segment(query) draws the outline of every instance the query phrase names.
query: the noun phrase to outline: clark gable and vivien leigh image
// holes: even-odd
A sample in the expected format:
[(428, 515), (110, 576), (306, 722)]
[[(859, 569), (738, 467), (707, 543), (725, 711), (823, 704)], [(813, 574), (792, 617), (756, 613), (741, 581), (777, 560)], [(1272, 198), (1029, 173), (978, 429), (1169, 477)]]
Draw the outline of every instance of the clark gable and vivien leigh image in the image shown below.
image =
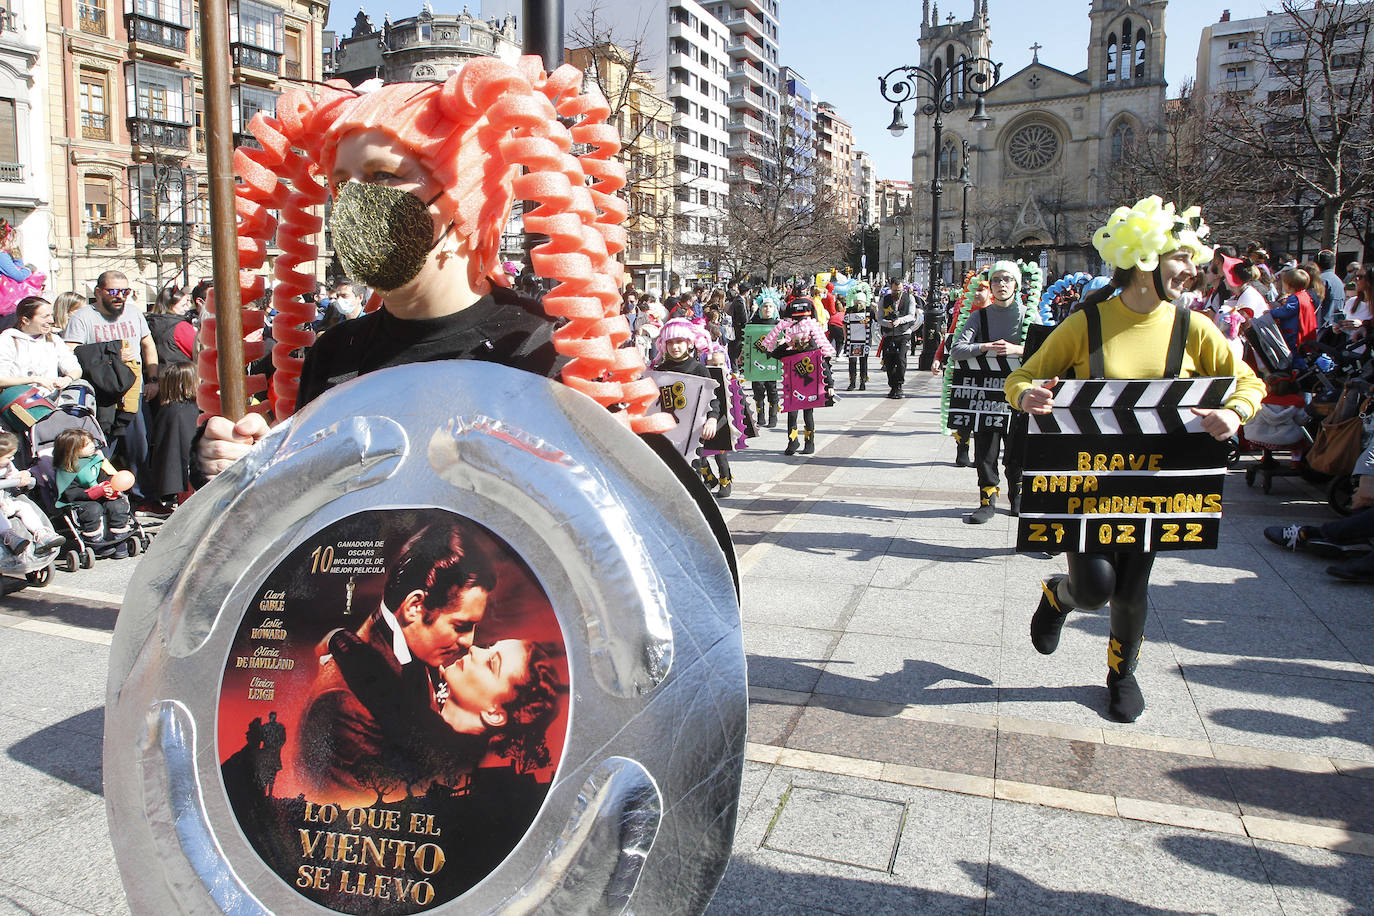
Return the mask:
[[(513, 849), (541, 805), (561, 753), (567, 694), (566, 657), (547, 595), (518, 554), (484, 527), (443, 510), (375, 510), (343, 519), (299, 545), (259, 588), (257, 606), (280, 614), (276, 628), (257, 627), (259, 615), (246, 617), (231, 654), (255, 653), (265, 637), (279, 642), (281, 655), (273, 658), (274, 687), (265, 693), (259, 668), (239, 672), (231, 661), (220, 700), (222, 773), (234, 813), (253, 847), (279, 876), (303, 894), (345, 913), (416, 912), (454, 898), (482, 879)], [(372, 565), (361, 574), (320, 571), (310, 557), (323, 547), (376, 544)], [(349, 615), (355, 596), (366, 617)], [(248, 717), (247, 745), (236, 748)], [(276, 703), (262, 722), (263, 699)]]

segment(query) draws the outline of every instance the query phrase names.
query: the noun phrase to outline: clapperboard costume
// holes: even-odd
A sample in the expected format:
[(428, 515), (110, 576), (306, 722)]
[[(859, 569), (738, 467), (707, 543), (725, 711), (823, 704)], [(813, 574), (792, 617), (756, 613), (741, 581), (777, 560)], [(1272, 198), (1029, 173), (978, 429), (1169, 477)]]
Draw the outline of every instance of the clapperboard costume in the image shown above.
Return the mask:
[[(708, 489), (713, 489), (716, 497), (722, 499), (731, 495), (733, 476), (727, 452), (746, 448), (746, 438), (758, 435), (755, 420), (747, 409), (741, 388), (729, 365), (727, 348), (720, 344), (710, 344), (705, 356), (705, 368), (715, 382), (714, 399), (721, 412), (714, 437), (703, 440), (701, 473)], [(716, 462), (716, 474), (710, 469), (710, 458)]]
[[(1235, 387), (1233, 377), (1191, 379), (1062, 381), (1054, 387), (1055, 409), (1030, 419), (1025, 479), (1029, 482), (1018, 532), (1019, 551), (1090, 552), (1214, 549), (1218, 543), (1222, 489), (1229, 445), (1203, 432), (1192, 407), (1221, 408)], [(1112, 448), (1104, 450), (1102, 443), (1109, 436)], [(1176, 326), (1187, 329), (1186, 316)], [(1180, 358), (1184, 338), (1178, 337)]]
[(1074, 608), (1095, 609), (1110, 603), (1107, 714), (1118, 721), (1133, 722), (1145, 707), (1135, 675), (1147, 614), (1149, 577), (1157, 549), (1213, 546), (1221, 496), (1218, 469), (1225, 465), (1222, 444), (1256, 408), (1265, 390), (1250, 368), (1236, 358), (1217, 326), (1170, 303), (1187, 279), (1212, 256), (1201, 240), (1208, 231), (1195, 207), (1181, 213), (1154, 197), (1118, 209), (1092, 240), (1102, 256), (1116, 267), (1110, 284), (1086, 298), (1007, 381), (1007, 400), (1033, 414), (1024, 463), (1027, 488), (1017, 541), (1025, 550), (1066, 552), (1068, 573), (1043, 580), (1042, 597), (1029, 626), (1032, 644), (1043, 655), (1055, 652), (1065, 618)]
[[(799, 288), (784, 308), (783, 318), (756, 346), (765, 353), (780, 359), (783, 367), (782, 384), (782, 407), (787, 412), (788, 440), (785, 455), (797, 454), (799, 446), (803, 454), (814, 454), (815, 408), (833, 405), (833, 383), (830, 371), (830, 360), (836, 356), (824, 330), (814, 317), (814, 306)], [(798, 429), (798, 413), (803, 421), (805, 429)]]
[(1021, 494), (1020, 440), (1025, 430), (1023, 418), (1013, 418), (1003, 391), (1008, 375), (1020, 366), (1027, 327), (1037, 315), (1021, 298), (1022, 266), (1008, 261), (998, 261), (989, 272), (993, 304), (968, 314), (950, 349), (950, 396), (947, 419), (950, 427), (971, 436), (979, 490), (979, 506), (964, 519), (971, 524), (984, 524), (993, 517), (1000, 484), (997, 467), (1000, 457), (1005, 471), (1011, 515), (1018, 514)]
[[(665, 435), (701, 474), (706, 462), (699, 456), (703, 426), (714, 426), (720, 415), (720, 407), (715, 398), (716, 381), (696, 357), (695, 350), (706, 343), (705, 331), (686, 319), (676, 318), (666, 322), (657, 340), (657, 353), (651, 374), (660, 391), (659, 409), (674, 415), (678, 426)], [(670, 354), (669, 344), (675, 341), (687, 342), (686, 353), (676, 358)]]
[(776, 427), (779, 405), (778, 385), (782, 370), (780, 361), (756, 345), (778, 324), (780, 308), (780, 294), (776, 289), (766, 288), (758, 295), (754, 317), (744, 326), (741, 372), (745, 381), (750, 383), (757, 414), (762, 425), (771, 428)]
[(866, 390), (868, 378), (868, 361), (878, 323), (877, 312), (872, 302), (872, 289), (865, 281), (854, 281), (845, 293), (846, 307), (844, 319), (845, 337), (844, 349), (848, 358), (849, 378), (848, 390), (854, 390), (857, 381), (860, 390)]

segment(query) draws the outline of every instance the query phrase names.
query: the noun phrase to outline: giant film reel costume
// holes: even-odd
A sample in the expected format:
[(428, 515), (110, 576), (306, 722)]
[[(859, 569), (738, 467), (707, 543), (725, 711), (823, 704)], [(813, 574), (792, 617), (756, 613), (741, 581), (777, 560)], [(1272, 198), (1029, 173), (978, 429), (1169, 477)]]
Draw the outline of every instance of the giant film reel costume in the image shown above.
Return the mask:
[[(514, 196), (538, 203), (526, 226), (551, 238), (531, 254), (535, 270), (560, 282), (544, 299), (545, 311), (568, 320), (553, 333), (563, 385), (502, 365), (450, 360), (380, 368), (356, 382), (333, 377), (290, 424), (282, 424), (178, 511), (131, 583), (112, 649), (105, 735), (106, 801), (132, 908), (138, 913), (491, 912), (701, 912), (729, 857), (743, 752), (746, 693), (735, 584), (719, 533), (684, 494), (656, 439), (633, 434), (668, 429), (672, 419), (645, 413), (658, 396), (618, 312), (623, 206), (614, 195), (623, 180), (604, 100), (580, 93), (581, 73), (566, 67), (548, 75), (529, 57), (516, 66), (481, 58), (436, 85), (395, 84), (364, 94), (334, 83), (317, 99), (292, 91), (250, 125), (264, 149), (238, 151), (241, 266), (257, 268), (276, 228), (277, 374), (265, 405), (280, 419), (295, 412), (301, 349), (312, 342), (298, 294), (312, 278), (307, 270), (335, 142), (348, 130), (377, 129), (414, 155), (443, 187), (441, 209), (473, 255), (466, 265), (473, 290), (509, 281), (496, 258), (501, 231)], [(409, 545), (443, 523), (461, 527), (492, 558), (488, 573), (462, 585), (420, 588), (397, 603), (386, 589), (409, 570)], [(364, 805), (302, 767), (300, 697), (340, 696), (335, 714), (354, 729), (326, 758), (375, 801)], [(423, 636), (448, 619), (466, 621), (468, 654), (437, 654)], [(464, 687), (477, 659), (506, 658), (500, 690)], [(218, 410), (216, 353), (200, 357), (202, 408)], [(263, 279), (244, 274), (244, 301), (260, 296)], [(366, 221), (372, 195), (356, 195), (352, 218)], [(481, 359), (481, 336), (453, 349)], [(675, 753), (683, 734), (700, 743), (690, 754)], [(478, 644), (486, 624), (509, 637)]]
[(1020, 366), (1020, 355), (993, 355), (985, 346), (999, 340), (1020, 346), (1025, 343), (1027, 330), (1037, 317), (1033, 302), (1038, 293), (1038, 265), (1033, 272), (1022, 262), (998, 261), (989, 270), (989, 284), (1000, 275), (1010, 276), (1015, 285), (1008, 299), (976, 311), (968, 309), (950, 346), (947, 380), (959, 383), (960, 394), (972, 392), (972, 397), (960, 397), (961, 405), (978, 407), (989, 403), (983, 400), (984, 391), (994, 392), (1002, 414), (958, 411), (956, 419), (968, 421), (965, 432), (972, 434), (979, 489), (979, 505), (964, 521), (980, 525), (993, 518), (1000, 482), (997, 466), (1001, 456), (1006, 476), (1010, 515), (1018, 515), (1021, 491), (1020, 453), (1025, 429), (1021, 418), (1008, 415), (1001, 389), (1010, 370)]
[[(368, 511), (383, 517), (430, 507), (482, 526), (529, 569), (528, 583), (550, 600), (570, 672), (569, 727), (556, 772), (518, 839), (477, 883), (388, 908), (343, 911), (448, 913), (550, 911), (685, 913), (703, 910), (728, 858), (742, 761), (746, 706), (743, 653), (731, 574), (704, 520), (654, 453), (606, 412), (562, 386), (506, 367), (453, 361), (390, 369), (328, 393), (210, 484), (170, 520), (131, 584), (113, 641), (106, 731), (106, 795), (119, 858), (135, 913), (322, 913), (320, 888), (299, 888), (298, 868), (332, 868), (325, 890), (338, 890), (343, 865), (320, 845), (287, 854), (253, 842), (253, 814), (234, 809), (221, 765), (242, 742), (242, 720), (230, 718), (252, 693), (232, 694), (228, 676), (247, 658), (245, 690), (259, 690), (314, 662), (314, 647), (293, 634), (315, 610), (310, 601), (292, 603), (292, 589), (318, 575), (318, 550), (343, 547), (321, 534)], [(411, 867), (369, 869), (413, 888), (436, 881), (471, 852), (444, 839), (457, 822), (436, 820), (409, 832), (411, 805), (402, 787), (391, 789), (384, 804), (336, 810), (400, 811), (395, 834), (384, 823), (363, 835), (435, 846), (451, 863), (433, 873), (437, 853)], [(396, 395), (423, 381), (438, 382), (453, 396), (397, 412)], [(329, 832), (301, 808), (288, 827)], [(485, 804), (509, 809), (516, 791), (492, 789)], [(252, 644), (280, 650), (264, 656), (238, 651), (250, 634)], [(225, 686), (207, 689), (207, 672), (224, 672)], [(679, 752), (685, 735), (698, 744), (690, 754)], [(284, 700), (260, 703), (263, 719)], [(369, 573), (359, 564), (356, 577), (362, 591)], [(280, 786), (291, 774), (288, 763), (275, 778)]]

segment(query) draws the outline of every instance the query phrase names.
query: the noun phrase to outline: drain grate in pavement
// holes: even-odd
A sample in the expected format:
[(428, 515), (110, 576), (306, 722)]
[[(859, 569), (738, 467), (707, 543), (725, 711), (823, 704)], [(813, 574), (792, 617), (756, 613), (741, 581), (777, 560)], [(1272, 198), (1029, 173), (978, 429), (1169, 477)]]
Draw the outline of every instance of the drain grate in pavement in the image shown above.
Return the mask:
[(844, 793), (792, 786), (785, 794), (763, 843), (769, 849), (826, 861), (847, 864), (887, 873), (891, 872), (906, 814), (906, 805), (899, 802)]

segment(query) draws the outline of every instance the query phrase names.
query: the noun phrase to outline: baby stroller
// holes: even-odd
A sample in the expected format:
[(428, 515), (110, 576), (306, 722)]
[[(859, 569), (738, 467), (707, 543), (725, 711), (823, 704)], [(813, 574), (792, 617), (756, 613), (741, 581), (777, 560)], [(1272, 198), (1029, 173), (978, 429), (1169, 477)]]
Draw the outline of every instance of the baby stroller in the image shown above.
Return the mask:
[[(25, 579), (29, 585), (44, 587), (48, 585), (60, 553), (60, 546), (44, 547), (40, 545), (40, 532), (31, 531), (19, 517), (9, 517), (10, 530), (29, 541), (29, 545), (17, 554), (8, 548), (0, 548), (0, 576)], [(10, 496), (13, 501), (25, 503), (39, 511), (40, 507), (26, 496)]]
[(29, 428), (27, 437), (33, 463), (29, 469), (36, 479), (35, 494), (39, 503), (60, 533), (66, 535), (68, 542), (61, 555), (61, 567), (68, 572), (91, 568), (98, 557), (115, 552), (121, 544), (127, 544), (128, 556), (136, 556), (148, 547), (152, 539), (131, 511), (127, 529), (113, 534), (102, 530), (98, 536), (82, 531), (73, 507), (59, 508), (55, 469), (52, 458), (54, 442), (60, 433), (68, 429), (81, 429), (91, 434), (102, 452), (106, 445), (105, 437), (95, 417), (93, 398), (89, 404), (83, 398), (77, 397), (64, 402), (60, 400), (56, 409)]

